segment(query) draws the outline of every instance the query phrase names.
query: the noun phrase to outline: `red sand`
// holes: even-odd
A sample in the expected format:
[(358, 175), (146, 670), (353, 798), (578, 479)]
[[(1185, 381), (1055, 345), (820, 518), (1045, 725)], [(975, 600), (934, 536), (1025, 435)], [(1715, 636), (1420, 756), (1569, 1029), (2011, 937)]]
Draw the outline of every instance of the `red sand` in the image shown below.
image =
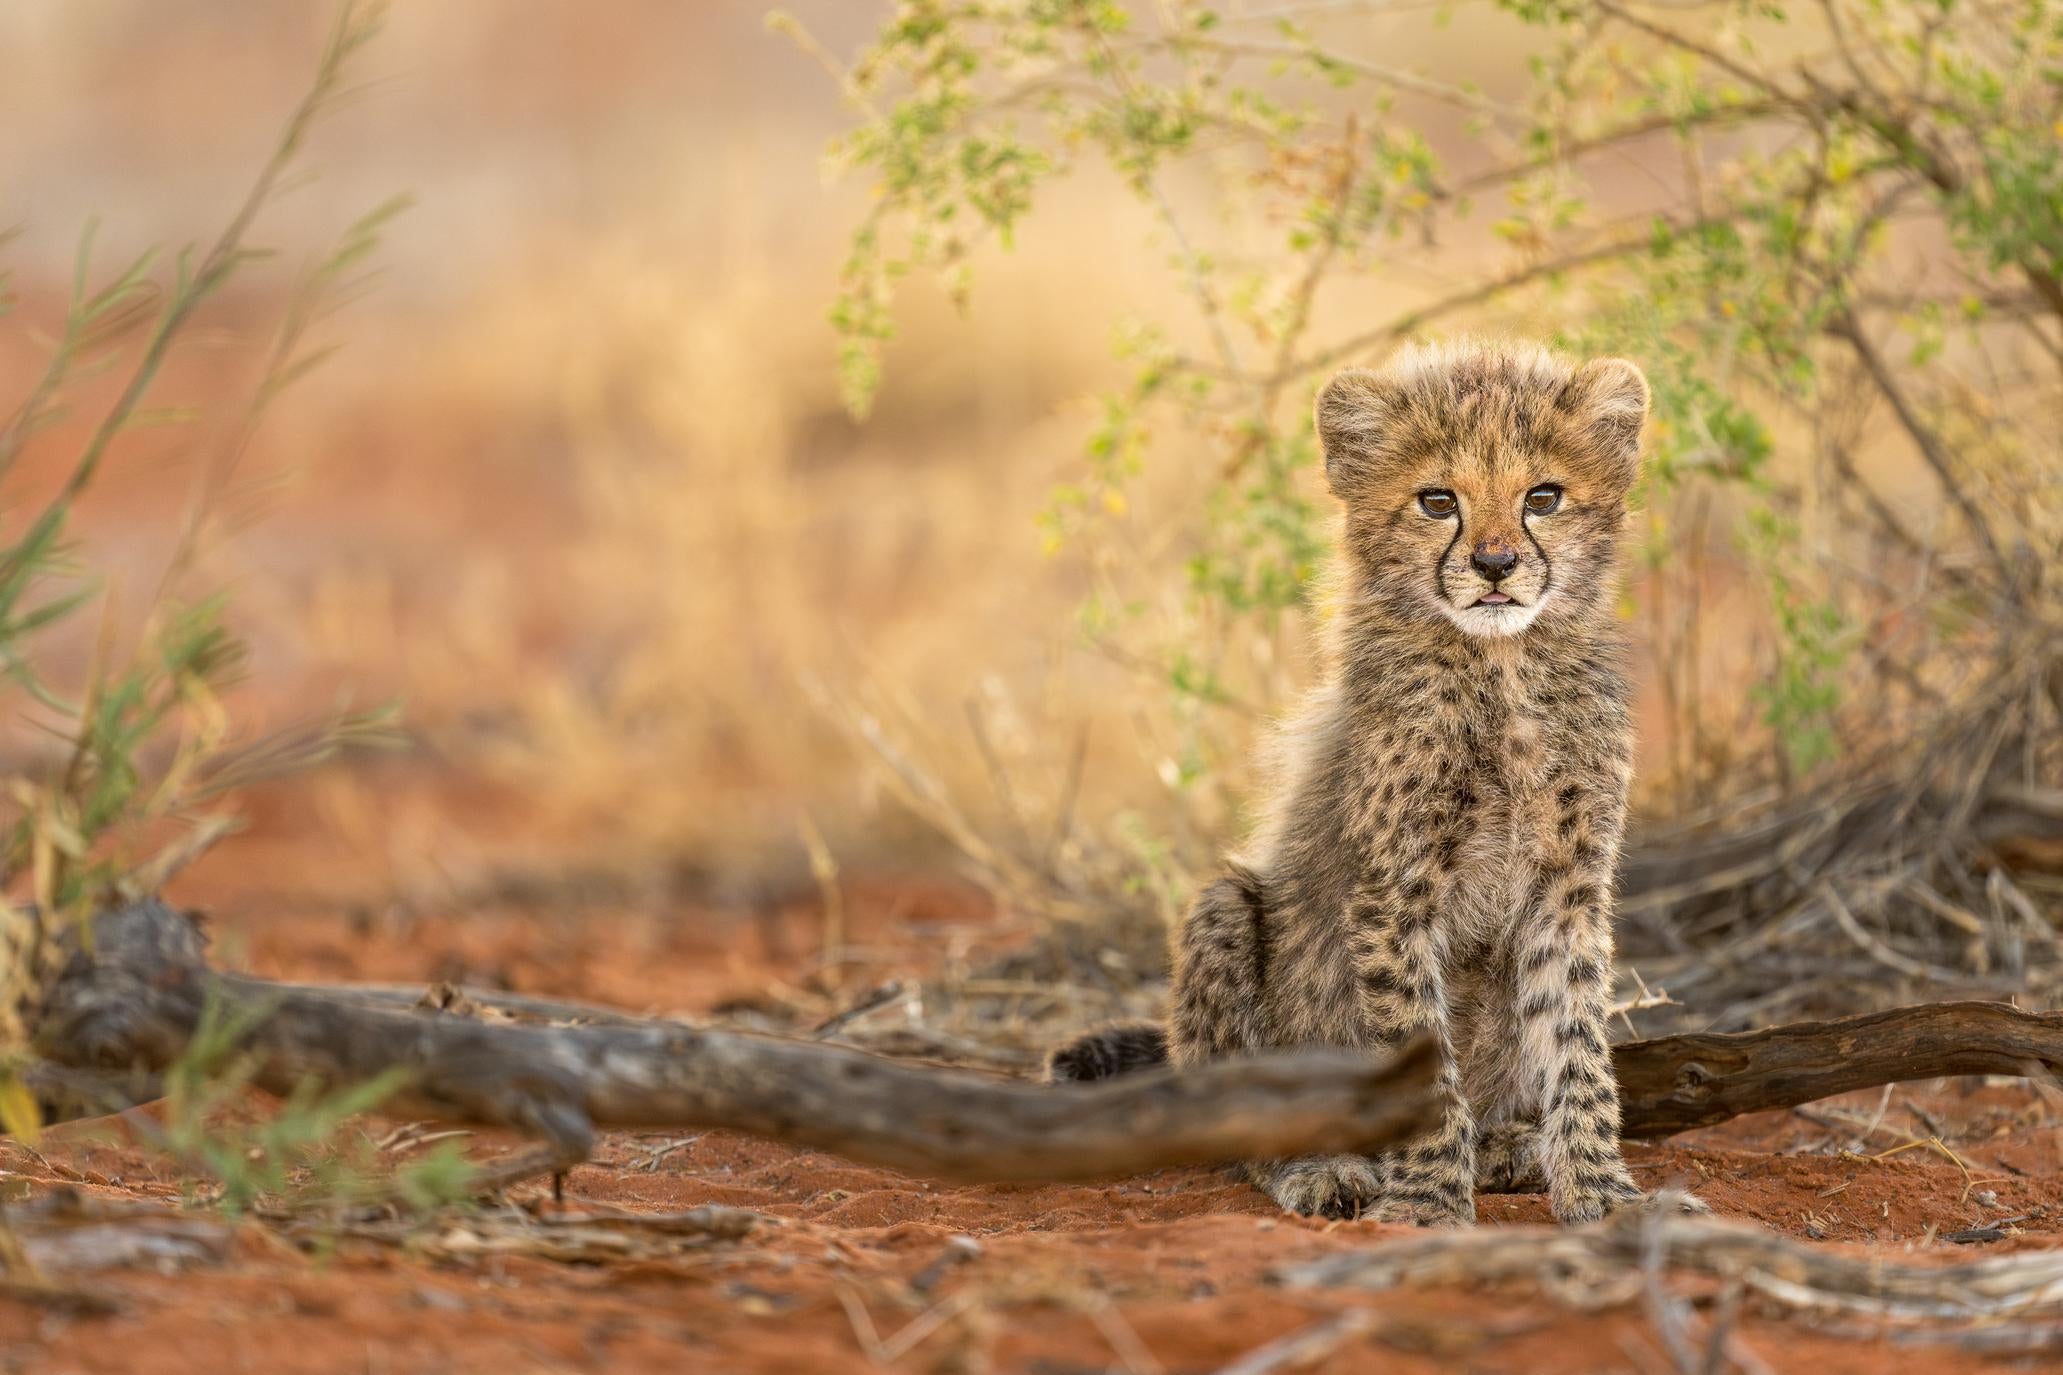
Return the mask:
[[(622, 1370), (831, 1371), (878, 1369), (869, 1346), (899, 1347), (897, 1370), (1212, 1371), (1269, 1342), (1357, 1307), (1372, 1315), (1359, 1332), (1320, 1346), (1307, 1370), (1664, 1371), (1671, 1365), (1639, 1304), (1582, 1313), (1520, 1285), (1491, 1294), (1424, 1289), (1372, 1296), (1282, 1290), (1268, 1278), (1276, 1266), (1408, 1235), (1407, 1229), (1282, 1218), (1254, 1191), (1210, 1170), (1172, 1171), (1097, 1187), (948, 1187), (727, 1133), (710, 1131), (647, 1167), (666, 1134), (612, 1135), (566, 1182), (567, 1205), (660, 1211), (713, 1202), (761, 1210), (782, 1220), (735, 1245), (673, 1260), (586, 1267), (514, 1258), (458, 1266), (352, 1243), (326, 1259), (306, 1258), (251, 1224), (227, 1264), (171, 1274), (106, 1270), (79, 1281), (121, 1303), (114, 1317), (74, 1317), (0, 1299), (0, 1356), (9, 1372)], [(1861, 1129), (1770, 1113), (1628, 1153), (1646, 1181), (1687, 1180), (1723, 1215), (1889, 1255), (1962, 1259), (2055, 1242), (2063, 1204), (2063, 1160), (2047, 1103), (2030, 1086), (1956, 1082), (1896, 1089), (1881, 1121), (1896, 1134), (1945, 1134), (1964, 1165), (1924, 1147), (1881, 1158), (1805, 1153), (1853, 1145)], [(572, 921), (495, 907), (441, 914), (243, 918), (233, 896), (217, 923), (217, 945), (229, 960), (268, 975), (306, 979), (453, 979), (649, 1008), (702, 1008), (804, 982), (817, 931), (806, 897), (763, 919), (630, 913)], [(179, 1182), (160, 1157), (90, 1123), (51, 1132), (39, 1158), (0, 1143), (0, 1182), (11, 1195), (72, 1181), (90, 1195), (176, 1198)], [(1824, 1330), (1750, 1304), (1737, 1338), (1771, 1369), (1819, 1374), (1991, 1368), (1961, 1353)], [(938, 950), (942, 933), (980, 928), (987, 908), (958, 883), (853, 884), (852, 933), (889, 964)], [(2020, 1236), (1986, 1246), (1951, 1246), (1936, 1235), (2021, 1214)], [(1483, 1224), (1547, 1220), (1541, 1197), (1483, 1198)], [(1872, 1118), (1880, 1095), (1867, 1092), (1816, 1109)], [(1881, 1152), (1905, 1138), (1880, 1131), (1861, 1149)], [(955, 1262), (954, 1237), (972, 1237), (979, 1251)]]

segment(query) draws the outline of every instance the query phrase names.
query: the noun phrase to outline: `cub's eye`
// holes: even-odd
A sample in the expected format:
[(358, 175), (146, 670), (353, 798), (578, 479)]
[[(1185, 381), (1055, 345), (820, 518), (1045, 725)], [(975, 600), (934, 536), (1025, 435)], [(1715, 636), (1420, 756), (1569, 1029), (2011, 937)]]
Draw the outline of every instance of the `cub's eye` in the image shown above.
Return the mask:
[(1562, 500), (1563, 488), (1552, 484), (1543, 484), (1528, 492), (1525, 499), (1525, 508), (1529, 513), (1542, 515), (1549, 514), (1557, 510)]
[(1420, 507), (1427, 515), (1442, 518), (1453, 515), (1458, 508), (1458, 501), (1452, 492), (1442, 489), (1433, 489), (1419, 493), (1418, 500)]

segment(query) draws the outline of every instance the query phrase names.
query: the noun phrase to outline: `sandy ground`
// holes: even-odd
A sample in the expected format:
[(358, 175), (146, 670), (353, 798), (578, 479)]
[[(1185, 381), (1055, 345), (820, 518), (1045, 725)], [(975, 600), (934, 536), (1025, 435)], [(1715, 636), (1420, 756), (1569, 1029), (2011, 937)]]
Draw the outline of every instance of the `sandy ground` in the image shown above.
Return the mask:
[[(0, 1360), (8, 1371), (797, 1370), (1216, 1371), (1298, 1331), (1313, 1333), (1308, 1360), (1246, 1369), (1537, 1372), (1672, 1370), (1641, 1302), (1585, 1309), (1526, 1285), (1359, 1295), (1283, 1288), (1275, 1273), (1291, 1263), (1408, 1237), (1410, 1229), (1282, 1218), (1254, 1191), (1213, 1170), (1178, 1170), (1091, 1187), (948, 1187), (724, 1132), (611, 1134), (554, 1205), (541, 1182), (511, 1192), (550, 1214), (663, 1214), (710, 1203), (752, 1209), (772, 1219), (735, 1244), (606, 1264), (569, 1264), (482, 1249), (464, 1257), (349, 1241), (308, 1254), (259, 1223), (243, 1223), (223, 1259), (171, 1270), (111, 1267), (72, 1279), (116, 1307), (98, 1316), (0, 1298)], [(1855, 1095), (1801, 1112), (1765, 1114), (1628, 1152), (1644, 1180), (1689, 1182), (1723, 1215), (1873, 1255), (1945, 1262), (2057, 1243), (2063, 1211), (2063, 1151), (2042, 1091), (2020, 1084), (1953, 1081)], [(213, 862), (192, 886), (220, 901), (214, 928), (222, 959), (263, 974), (299, 979), (452, 980), (666, 1011), (705, 1011), (810, 995), (818, 918), (807, 895), (749, 914), (649, 906), (563, 917), (504, 901), (425, 913), (311, 908), (299, 916), (254, 898), (249, 868)], [(39, 1153), (0, 1143), (0, 1184), (14, 1200), (75, 1188), (88, 1202), (178, 1199), (179, 1176), (131, 1124), (75, 1123), (47, 1134)], [(850, 882), (852, 937), (882, 969), (936, 965), (940, 951), (1003, 935), (982, 898), (950, 878)], [(1735, 1350), (1775, 1371), (1856, 1372), (1990, 1368), (1971, 1354), (1914, 1344), (1861, 1323), (1809, 1324), (1750, 1302), (1734, 1325)], [(1479, 1206), (1483, 1225), (1546, 1221), (1541, 1197), (1486, 1196)], [(1954, 1245), (1947, 1234), (1997, 1219), (2016, 1219), (2003, 1241)], [(1957, 1158), (1910, 1141), (1939, 1134)], [(489, 1156), (510, 1143), (476, 1137), (474, 1152)], [(880, 971), (847, 973), (848, 988)]]

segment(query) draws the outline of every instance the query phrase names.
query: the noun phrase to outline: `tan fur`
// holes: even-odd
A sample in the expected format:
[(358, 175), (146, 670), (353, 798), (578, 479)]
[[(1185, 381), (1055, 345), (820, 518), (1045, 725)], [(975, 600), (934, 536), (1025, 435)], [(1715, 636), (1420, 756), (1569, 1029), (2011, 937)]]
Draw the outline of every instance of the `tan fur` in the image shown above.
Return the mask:
[[(1558, 1219), (1587, 1221), (1642, 1197), (1618, 1155), (1619, 1106), (1604, 1031), (1612, 964), (1612, 886), (1632, 765), (1632, 736), (1615, 609), (1621, 541), (1648, 389), (1637, 367), (1618, 359), (1573, 368), (1535, 346), (1467, 343), (1409, 352), (1383, 372), (1345, 371), (1323, 388), (1315, 410), (1330, 486), (1345, 504), (1337, 601), (1325, 680), (1283, 733), (1278, 792), (1230, 875), (1201, 894), (1178, 940), (1169, 1048), (1177, 1064), (1307, 1043), (1381, 1049), (1424, 1029), (1444, 1051), (1442, 1127), (1388, 1158), (1334, 1157), (1255, 1165), (1254, 1179), (1290, 1211), (1456, 1225), (1474, 1220), (1473, 1189), (1543, 1177)], [(1528, 512), (1526, 494), (1547, 483), (1562, 489), (1552, 514)], [(1452, 492), (1456, 508), (1443, 520), (1420, 508), (1425, 491)], [(1510, 595), (1511, 605), (1477, 605), (1493, 587)]]

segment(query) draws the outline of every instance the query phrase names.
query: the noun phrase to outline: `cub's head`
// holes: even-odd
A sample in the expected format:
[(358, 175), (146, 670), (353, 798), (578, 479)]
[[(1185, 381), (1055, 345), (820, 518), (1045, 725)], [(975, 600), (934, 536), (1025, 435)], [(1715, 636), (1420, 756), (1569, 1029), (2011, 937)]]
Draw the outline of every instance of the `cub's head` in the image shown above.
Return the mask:
[(1640, 433), (1650, 394), (1641, 370), (1623, 359), (1601, 359), (1575, 368), (1533, 345), (1464, 343), (1408, 351), (1383, 371), (1348, 370), (1331, 379), (1317, 398), (1316, 417), (1330, 488), (1347, 504), (1347, 547), (1364, 591), (1405, 616), (1443, 616), (1468, 634), (1493, 637), (1518, 634), (1540, 617), (1573, 614), (1599, 607), (1609, 598), (1628, 491), (1638, 471)]

